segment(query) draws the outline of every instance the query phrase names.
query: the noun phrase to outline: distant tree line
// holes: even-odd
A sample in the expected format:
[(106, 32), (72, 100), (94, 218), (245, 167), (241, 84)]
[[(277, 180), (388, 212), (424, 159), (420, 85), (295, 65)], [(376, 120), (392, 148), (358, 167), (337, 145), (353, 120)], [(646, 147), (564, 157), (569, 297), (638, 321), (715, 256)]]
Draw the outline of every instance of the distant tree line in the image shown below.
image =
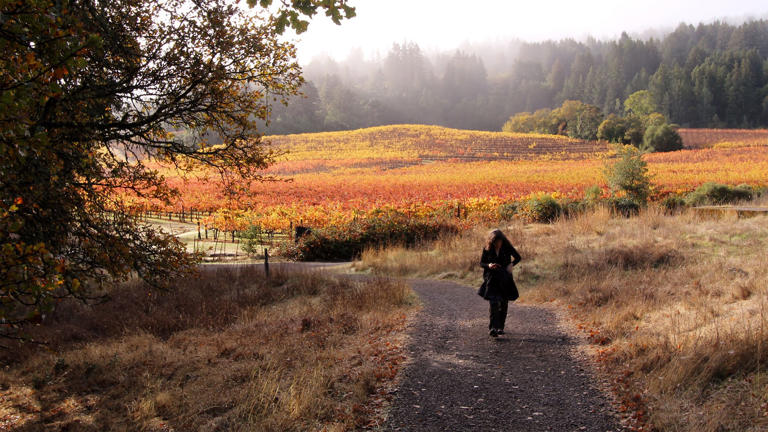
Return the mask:
[(341, 63), (325, 58), (316, 60), (304, 68), (308, 80), (303, 88), (304, 96), (293, 98), (287, 107), (274, 103), (268, 133), (289, 133), (347, 129), (386, 124), (423, 123), (470, 129), (497, 130), (514, 114), (561, 107), (565, 101), (578, 101), (596, 108), (604, 116), (625, 116), (625, 101), (635, 92), (646, 90), (654, 110), (670, 122), (687, 127), (755, 127), (768, 125), (768, 20), (756, 20), (737, 25), (720, 22), (695, 26), (682, 24), (674, 31), (660, 38), (638, 39), (625, 34), (613, 41), (588, 40), (583, 42), (568, 40), (533, 43), (516, 42), (446, 54), (426, 54), (416, 43), (395, 44), (385, 56), (375, 60), (365, 60), (359, 51)]
[(657, 111), (650, 93), (646, 90), (640, 90), (629, 96), (624, 103), (623, 115), (609, 114), (606, 118), (598, 107), (573, 100), (567, 100), (558, 108), (550, 110), (546, 108), (538, 110), (533, 113), (525, 112), (513, 115), (501, 129), (506, 132), (536, 133), (565, 135), (574, 138), (589, 140), (599, 139), (618, 144), (630, 144), (648, 151), (673, 151), (683, 148), (682, 139), (676, 131), (676, 125), (669, 124), (665, 116)]

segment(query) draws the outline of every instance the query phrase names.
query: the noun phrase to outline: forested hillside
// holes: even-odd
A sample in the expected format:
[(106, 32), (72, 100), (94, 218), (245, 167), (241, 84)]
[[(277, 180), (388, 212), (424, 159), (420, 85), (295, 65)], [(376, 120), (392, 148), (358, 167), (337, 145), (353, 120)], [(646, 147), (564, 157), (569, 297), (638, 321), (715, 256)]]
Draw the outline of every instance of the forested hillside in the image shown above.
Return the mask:
[(569, 40), (535, 43), (510, 42), (477, 46), (449, 53), (428, 54), (415, 44), (396, 44), (381, 58), (367, 61), (359, 51), (342, 63), (327, 59), (317, 59), (304, 68), (308, 80), (303, 89), (306, 97), (293, 99), (288, 106), (276, 105), (267, 132), (273, 134), (353, 129), (368, 126), (403, 123), (427, 123), (467, 129), (498, 130), (512, 114), (559, 106), (564, 100), (577, 100), (600, 107), (607, 114), (621, 114), (624, 99), (637, 90), (649, 90), (657, 109), (671, 121), (686, 127), (755, 127), (768, 125), (768, 20), (758, 20), (736, 25), (720, 22), (696, 25), (683, 25), (660, 39), (637, 39), (624, 34), (616, 41), (587, 40), (583, 42)]

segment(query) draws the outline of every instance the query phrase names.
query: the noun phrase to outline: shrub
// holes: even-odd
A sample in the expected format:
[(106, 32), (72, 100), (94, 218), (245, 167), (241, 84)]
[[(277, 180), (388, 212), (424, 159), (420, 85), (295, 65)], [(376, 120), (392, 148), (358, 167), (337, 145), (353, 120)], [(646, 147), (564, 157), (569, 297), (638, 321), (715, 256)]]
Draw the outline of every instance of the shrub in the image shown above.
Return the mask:
[(627, 129), (624, 119), (619, 117), (614, 114), (610, 114), (599, 126), (597, 130), (597, 138), (600, 140), (604, 140), (613, 143), (623, 143)]
[(516, 202), (505, 204), (499, 206), (498, 211), (499, 218), (502, 220), (510, 220), (514, 218), (518, 213), (520, 208), (520, 204)]
[(638, 146), (642, 144), (644, 134), (646, 127), (642, 117), (631, 116), (624, 119), (624, 122), (626, 130), (624, 135), (623, 142)]
[(589, 206), (586, 201), (570, 200), (561, 203), (561, 212), (564, 218), (571, 218), (583, 213)]
[(594, 206), (598, 204), (602, 200), (603, 194), (603, 189), (597, 185), (593, 185), (585, 190), (584, 201), (585, 205), (590, 206)]
[(244, 252), (250, 256), (255, 256), (262, 252), (260, 246), (260, 242), (262, 235), (261, 227), (254, 225), (248, 227), (248, 229), (241, 233), (241, 238), (243, 239), (242, 248)]
[(588, 140), (593, 140), (597, 139), (598, 130), (603, 120), (603, 115), (601, 109), (595, 106), (587, 104), (577, 100), (566, 100), (555, 112), (558, 117), (562, 118), (566, 126), (566, 132), (569, 137)]
[(705, 183), (689, 194), (685, 200), (688, 205), (721, 204), (729, 204), (741, 201), (746, 201), (751, 200), (754, 196), (754, 191), (750, 186), (746, 185), (732, 186), (715, 183)]
[(682, 138), (673, 127), (667, 124), (663, 124), (661, 125), (652, 125), (647, 128), (643, 138), (644, 148), (650, 151), (659, 152), (664, 152), (680, 150), (683, 148)]
[(661, 204), (666, 214), (675, 214), (687, 206), (686, 202), (684, 198), (678, 195), (669, 195), (662, 200)]
[(524, 203), (520, 210), (520, 213), (524, 219), (530, 222), (541, 223), (550, 223), (556, 220), (562, 213), (562, 208), (555, 198), (550, 195), (542, 195), (530, 199)]
[(617, 154), (620, 159), (613, 164), (606, 166), (605, 171), (606, 179), (611, 186), (614, 192), (619, 191), (624, 192), (628, 198), (634, 201), (638, 204), (645, 204), (650, 194), (650, 179), (648, 173), (647, 163), (642, 158), (642, 154), (636, 147), (630, 146), (624, 146), (619, 148)]
[(511, 117), (502, 127), (502, 132), (529, 133), (556, 134), (562, 133), (559, 128), (563, 120), (558, 117), (557, 110), (541, 109), (533, 113), (527, 112), (518, 113)]
[(603, 119), (603, 114), (598, 107), (573, 100), (567, 100), (558, 108), (553, 110), (547, 109), (540, 109), (533, 113), (527, 112), (519, 113), (509, 118), (502, 128), (504, 132), (538, 133), (567, 135), (573, 138), (592, 140), (596, 139), (598, 129)]
[(308, 235), (301, 238), (298, 242), (285, 244), (281, 247), (280, 254), (290, 259), (301, 261), (343, 261), (357, 259), (365, 249), (392, 245), (407, 246), (413, 246), (428, 241), (432, 241), (445, 234), (455, 234), (459, 232), (458, 226), (449, 221), (439, 220), (412, 220), (404, 216), (382, 216), (381, 218), (360, 220), (345, 225), (313, 231)]
[(514, 115), (502, 126), (502, 131), (506, 132), (529, 133), (533, 132), (536, 126), (536, 120), (530, 112), (523, 112)]
[(613, 198), (608, 201), (609, 207), (614, 214), (623, 216), (628, 217), (638, 215), (641, 207), (639, 203), (634, 200), (630, 199), (626, 197), (621, 197), (619, 198)]
[(643, 123), (646, 128), (652, 126), (662, 126), (667, 124), (667, 120), (664, 115), (657, 112), (653, 112), (643, 118)]

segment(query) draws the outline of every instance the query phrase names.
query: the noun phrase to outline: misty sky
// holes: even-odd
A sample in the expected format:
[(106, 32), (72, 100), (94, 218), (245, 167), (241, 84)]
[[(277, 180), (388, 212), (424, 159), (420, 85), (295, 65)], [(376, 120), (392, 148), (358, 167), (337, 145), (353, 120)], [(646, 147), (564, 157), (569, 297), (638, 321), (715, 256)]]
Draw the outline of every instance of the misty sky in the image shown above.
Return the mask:
[(318, 54), (327, 54), (338, 59), (344, 59), (352, 48), (362, 47), (367, 55), (385, 54), (393, 42), (415, 41), (428, 50), (456, 48), (467, 42), (493, 41), (517, 38), (529, 41), (570, 37), (581, 39), (586, 37), (609, 38), (617, 36), (623, 31), (641, 35), (645, 30), (670, 30), (683, 21), (689, 23), (710, 22), (716, 19), (742, 19), (752, 17), (760, 18), (768, 15), (768, 4), (763, 0), (654, 0), (635, 1), (607, 0), (541, 0), (537, 1), (497, 0), (353, 0), (349, 3), (357, 7), (357, 16), (338, 27), (323, 16), (314, 19), (308, 31), (298, 38), (298, 55), (301, 63), (306, 63)]

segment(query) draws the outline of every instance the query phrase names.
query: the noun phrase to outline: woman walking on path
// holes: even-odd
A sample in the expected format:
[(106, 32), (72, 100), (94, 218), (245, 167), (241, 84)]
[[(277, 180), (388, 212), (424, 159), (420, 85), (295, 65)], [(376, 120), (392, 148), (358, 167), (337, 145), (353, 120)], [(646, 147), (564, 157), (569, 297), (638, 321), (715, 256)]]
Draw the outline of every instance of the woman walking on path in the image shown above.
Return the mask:
[(516, 265), (521, 261), (521, 257), (501, 230), (495, 229), (489, 233), (488, 240), (482, 252), (481, 265), (484, 270), (482, 284), (477, 294), (490, 302), (490, 314), (489, 333), (492, 338), (504, 333), (504, 327), (507, 313), (508, 301), (514, 301), (519, 297), (517, 288), (510, 271), (508, 267)]

